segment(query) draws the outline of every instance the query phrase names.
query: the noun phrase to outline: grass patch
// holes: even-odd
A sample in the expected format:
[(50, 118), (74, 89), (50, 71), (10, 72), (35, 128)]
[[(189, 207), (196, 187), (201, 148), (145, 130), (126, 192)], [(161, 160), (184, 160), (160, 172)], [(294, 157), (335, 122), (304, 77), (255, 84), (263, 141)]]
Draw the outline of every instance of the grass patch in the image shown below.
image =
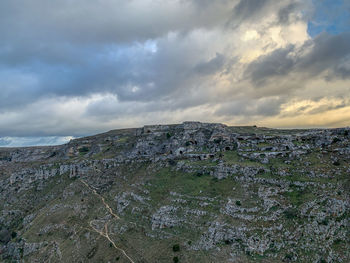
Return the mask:
[(82, 156), (88, 153), (90, 149), (88, 148), (90, 147), (84, 146), (80, 147), (78, 150), (80, 155)]
[(228, 195), (232, 192), (232, 188), (236, 185), (236, 182), (230, 179), (221, 180), (215, 181), (210, 175), (206, 174), (200, 175), (202, 176), (197, 176), (196, 173), (185, 173), (176, 171), (172, 171), (168, 168), (165, 168), (155, 175), (153, 179), (149, 181), (148, 190), (150, 191), (151, 201), (157, 204), (164, 202), (164, 201), (171, 191), (181, 194), (192, 196), (219, 197), (224, 197)]
[(254, 167), (258, 166), (262, 166), (260, 163), (255, 161), (249, 160), (238, 155), (239, 154), (235, 151), (228, 151), (223, 153), (223, 159), (227, 164), (232, 165), (250, 166), (254, 166)]
[(287, 192), (283, 193), (284, 197), (294, 206), (298, 207), (304, 203), (314, 198), (314, 194), (309, 190), (306, 188), (302, 190), (297, 187), (290, 186), (294, 189), (290, 192)]
[(256, 145), (259, 147), (267, 147), (272, 146), (272, 144), (265, 142), (261, 142)]

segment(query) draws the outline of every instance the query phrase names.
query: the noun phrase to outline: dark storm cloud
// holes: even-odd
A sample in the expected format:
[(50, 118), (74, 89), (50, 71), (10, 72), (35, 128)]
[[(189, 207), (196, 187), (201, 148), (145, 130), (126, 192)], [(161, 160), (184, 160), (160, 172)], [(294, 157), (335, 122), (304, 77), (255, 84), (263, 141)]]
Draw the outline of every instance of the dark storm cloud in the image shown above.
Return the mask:
[(259, 85), (263, 85), (265, 80), (272, 77), (276, 76), (287, 75), (290, 71), (294, 65), (293, 59), (288, 56), (293, 49), (293, 45), (286, 48), (278, 49), (267, 55), (263, 56), (259, 58), (248, 66), (246, 73), (248, 74), (252, 81)]
[(217, 72), (222, 70), (223, 67), (225, 62), (225, 58), (222, 54), (218, 53), (214, 56), (216, 57), (206, 62), (203, 62), (196, 65), (194, 69), (196, 73), (207, 75), (213, 74)]
[(328, 78), (330, 80), (334, 79), (335, 78), (340, 77), (343, 79), (349, 79), (350, 77), (350, 55), (347, 56), (343, 58), (340, 64), (335, 66), (335, 71), (334, 69), (335, 76), (330, 75)]
[(247, 77), (251, 78), (255, 82), (258, 87), (264, 84), (266, 80), (271, 80), (275, 77), (284, 77), (294, 72), (304, 75), (305, 78), (310, 78), (315, 77), (328, 70), (331, 72), (328, 78), (341, 75), (344, 79), (350, 77), (349, 70), (346, 65), (350, 60), (350, 33), (346, 32), (338, 35), (330, 35), (326, 33), (320, 35), (307, 43), (301, 47), (291, 46), (284, 48), (278, 49), (260, 58), (249, 65), (245, 73)]
[[(189, 31), (217, 26), (224, 22), (232, 6), (232, 1), (207, 1), (202, 9), (198, 1), (116, 1), (104, 0), (96, 2), (80, 1), (73, 2), (66, 0), (49, 2), (41, 0), (35, 1), (5, 0), (0, 2), (0, 65), (1, 75), (0, 84), (3, 94), (0, 98), (0, 110), (20, 107), (47, 96), (86, 96), (90, 94), (107, 92), (117, 94), (120, 100), (154, 100), (184, 87), (188, 84), (189, 73), (193, 71), (192, 61), (199, 60), (190, 54), (199, 55), (195, 47), (186, 46), (178, 48), (175, 42), (160, 43), (155, 54), (147, 50), (148, 41), (166, 37), (170, 32), (179, 32), (176, 42), (181, 42)], [(209, 64), (198, 68), (201, 72), (208, 71)], [(220, 63), (219, 57), (211, 63)]]
[(287, 5), (281, 8), (278, 12), (278, 23), (285, 24), (289, 23), (291, 18), (291, 14), (292, 14), (297, 10), (301, 8), (303, 8), (302, 7), (301, 3), (297, 2), (292, 2)]
[(233, 19), (234, 19), (236, 23), (240, 23), (244, 20), (249, 19), (256, 16), (257, 13), (263, 12), (264, 8), (267, 8), (268, 4), (272, 1), (270, 0), (240, 0), (238, 4), (234, 7), (233, 12)]
[[(83, 96), (98, 92), (109, 92), (117, 94), (121, 100), (154, 100), (170, 91), (186, 81), (185, 73), (191, 70), (191, 63), (188, 62), (192, 57), (190, 52), (196, 52), (189, 47), (174, 50), (160, 46), (159, 51), (155, 54), (136, 45), (128, 48), (105, 48), (98, 51), (90, 50), (92, 52), (80, 52), (81, 56), (75, 54), (75, 61), (71, 63), (68, 62), (62, 63), (63, 58), (56, 62), (44, 60), (37, 62), (27, 63), (15, 70), (8, 70), (2, 73), (1, 81), (3, 94), (9, 94), (0, 98), (0, 108), (15, 104), (21, 104), (25, 103), (25, 96), (30, 101), (41, 96), (57, 95), (58, 96)], [(7, 99), (12, 98), (12, 103)], [(113, 55), (114, 52), (119, 54)]]
[(336, 74), (336, 67), (341, 60), (345, 57), (350, 54), (350, 32), (346, 32), (338, 35), (331, 35), (324, 33), (317, 37), (314, 41), (314, 45), (311, 52), (310, 52), (305, 56), (298, 60), (298, 67), (302, 70), (308, 70), (310, 75), (317, 75), (325, 70), (331, 68)]
[[(231, 19), (229, 24), (234, 27), (238, 27), (241, 23), (246, 21), (255, 23), (262, 19), (263, 17), (272, 13), (277, 13), (277, 21), (274, 21), (273, 24), (286, 24), (291, 22), (291, 15), (303, 9), (305, 10), (307, 7), (308, 1), (288, 0), (275, 1), (273, 0), (240, 0), (237, 5), (233, 8)], [(309, 12), (304, 11), (305, 15)]]

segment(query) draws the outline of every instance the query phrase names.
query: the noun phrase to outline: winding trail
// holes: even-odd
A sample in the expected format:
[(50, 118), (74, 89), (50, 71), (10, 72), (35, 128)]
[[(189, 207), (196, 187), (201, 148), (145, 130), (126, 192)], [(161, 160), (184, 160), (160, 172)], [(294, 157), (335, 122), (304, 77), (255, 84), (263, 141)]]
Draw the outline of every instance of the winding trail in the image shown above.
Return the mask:
[[(132, 257), (128, 256), (126, 252), (122, 248), (118, 247), (115, 243), (110, 237), (108, 233), (108, 220), (105, 224), (104, 227), (104, 231), (102, 230), (100, 231), (93, 226), (92, 224), (93, 220), (89, 222), (89, 225), (95, 232), (104, 237), (112, 244), (114, 248), (121, 252), (131, 263), (136, 263), (130, 258)], [(104, 197), (97, 193), (98, 192), (94, 189), (84, 181), (82, 180), (80, 180), (81, 182), (101, 200), (106, 208), (113, 217), (119, 220), (120, 218), (119, 216), (115, 214), (111, 208), (106, 202), (104, 198)]]
[(85, 181), (81, 180), (80, 180), (85, 186), (91, 190), (94, 194), (100, 198), (104, 205), (111, 215), (117, 219), (120, 219), (120, 217), (114, 213), (110, 206), (106, 203), (104, 197), (97, 193), (97, 191), (87, 184)]

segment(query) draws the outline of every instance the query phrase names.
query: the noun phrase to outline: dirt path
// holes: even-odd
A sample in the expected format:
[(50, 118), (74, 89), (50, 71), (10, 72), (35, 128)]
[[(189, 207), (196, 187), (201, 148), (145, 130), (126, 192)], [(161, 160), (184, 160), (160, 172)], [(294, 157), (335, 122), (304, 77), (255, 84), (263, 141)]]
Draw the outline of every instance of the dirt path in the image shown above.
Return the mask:
[[(89, 224), (89, 225), (93, 230), (95, 232), (104, 237), (112, 244), (114, 248), (121, 252), (131, 263), (136, 263), (130, 258), (132, 257), (128, 256), (126, 252), (122, 248), (118, 247), (115, 243), (110, 237), (108, 233), (108, 224), (109, 222), (107, 221), (104, 226), (104, 230), (100, 231), (93, 226), (92, 223), (94, 221), (90, 221)], [(101, 200), (108, 211), (113, 217), (119, 220), (120, 218), (119, 216), (115, 214), (111, 208), (105, 201), (104, 197), (97, 193), (97, 191), (87, 184), (85, 181), (81, 180), (80, 181), (91, 191)]]
[(104, 205), (111, 215), (117, 219), (120, 219), (120, 217), (114, 213), (110, 206), (106, 203), (104, 197), (97, 193), (97, 191), (87, 184), (85, 181), (81, 180), (80, 180), (83, 184), (93, 192), (96, 196), (100, 198)]

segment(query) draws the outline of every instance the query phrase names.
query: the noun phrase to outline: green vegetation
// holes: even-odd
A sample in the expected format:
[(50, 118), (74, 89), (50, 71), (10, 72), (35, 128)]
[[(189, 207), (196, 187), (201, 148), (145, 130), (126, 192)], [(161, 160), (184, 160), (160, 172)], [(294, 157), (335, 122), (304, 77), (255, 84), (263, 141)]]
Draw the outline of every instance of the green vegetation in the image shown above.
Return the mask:
[(239, 154), (235, 151), (227, 151), (223, 153), (223, 160), (229, 165), (233, 165), (238, 164), (242, 166), (254, 166), (252, 167), (262, 166), (261, 164), (255, 161), (252, 161), (242, 157), (238, 155)]
[(173, 249), (172, 247), (173, 252), (179, 252), (180, 250), (180, 245), (178, 244), (173, 245)]
[(159, 204), (164, 202), (164, 196), (168, 196), (171, 191), (176, 192), (180, 194), (184, 194), (194, 196), (223, 197), (227, 195), (232, 192), (232, 188), (237, 184), (234, 180), (230, 179), (214, 181), (212, 177), (208, 174), (204, 174), (200, 176), (197, 176), (197, 173), (191, 174), (174, 171), (168, 168), (164, 168), (154, 176), (154, 177), (149, 183), (151, 184), (147, 187), (150, 191), (151, 199), (155, 204)]
[(314, 196), (312, 192), (307, 188), (303, 189), (301, 189), (292, 185), (292, 188), (293, 190), (289, 192), (285, 192), (284, 195), (289, 202), (293, 205), (297, 207), (301, 205), (307, 201), (314, 198)]
[(265, 142), (261, 142), (256, 145), (259, 147), (267, 147), (273, 145), (271, 143)]
[[(211, 129), (200, 129), (200, 134), (192, 130), (189, 132), (172, 127), (167, 131), (143, 134), (141, 130), (112, 131), (104, 135), (76, 140), (62, 150), (55, 148), (55, 155), (41, 147), (39, 153), (46, 158), (34, 162), (20, 161), (0, 169), (1, 178), (14, 180), (17, 171), (28, 171), (23, 175), (18, 173), (19, 178), (2, 191), (0, 235), (1, 246), (6, 247), (7, 242), (23, 262), (44, 262), (48, 261), (57, 262), (78, 258), (83, 262), (130, 262), (122, 251), (131, 257), (134, 262), (227, 262), (232, 259), (241, 262), (315, 262), (329, 257), (346, 263), (350, 255), (347, 222), (349, 217), (348, 198), (350, 183), (347, 169), (348, 155), (339, 153), (338, 149), (346, 144), (343, 138), (328, 147), (318, 148), (313, 145), (313, 139), (298, 138), (294, 140), (296, 146), (309, 145), (311, 149), (289, 156), (285, 154), (268, 158), (268, 162), (261, 163), (261, 155), (255, 160), (255, 154), (268, 154), (260, 148), (271, 146), (287, 152), (283, 139), (272, 137), (302, 132), (252, 127), (228, 127), (228, 131), (239, 132), (240, 146), (238, 150), (234, 142), (227, 143), (227, 136), (213, 142)], [(61, 164), (76, 166), (77, 177), (69, 178), (68, 173), (61, 175), (49, 172), (62, 170)], [(4, 163), (12, 154), (0, 151), (0, 157)], [(179, 156), (173, 154), (184, 145), (190, 146)], [(30, 255), (22, 245), (24, 241), (34, 250)], [(234, 172), (234, 165), (240, 166), (238, 174)], [(243, 157), (238, 154), (252, 155), (252, 159)], [(137, 154), (138, 151), (147, 152), (148, 156)], [(252, 142), (247, 141), (247, 134), (251, 134)], [(272, 136), (258, 138), (260, 133)], [(10, 257), (3, 262), (15, 262)], [(33, 152), (28, 155), (37, 158)]]
[(80, 155), (84, 155), (88, 153), (90, 149), (88, 148), (90, 147), (85, 146), (78, 148), (78, 150)]
[(118, 138), (116, 142), (120, 144), (128, 142), (129, 138), (125, 136), (126, 137), (122, 137)]
[(298, 212), (296, 209), (290, 208), (288, 209), (283, 212), (284, 216), (288, 219), (295, 219), (297, 218), (299, 213)]
[(13, 239), (17, 237), (17, 232), (13, 231), (11, 234), (11, 238)]
[(207, 173), (211, 172), (210, 171), (210, 167), (215, 167), (217, 164), (217, 162), (210, 159), (206, 159), (204, 160), (200, 160), (196, 161), (190, 160), (185, 160), (184, 162), (189, 165), (196, 167), (202, 168), (204, 167), (208, 167)]

